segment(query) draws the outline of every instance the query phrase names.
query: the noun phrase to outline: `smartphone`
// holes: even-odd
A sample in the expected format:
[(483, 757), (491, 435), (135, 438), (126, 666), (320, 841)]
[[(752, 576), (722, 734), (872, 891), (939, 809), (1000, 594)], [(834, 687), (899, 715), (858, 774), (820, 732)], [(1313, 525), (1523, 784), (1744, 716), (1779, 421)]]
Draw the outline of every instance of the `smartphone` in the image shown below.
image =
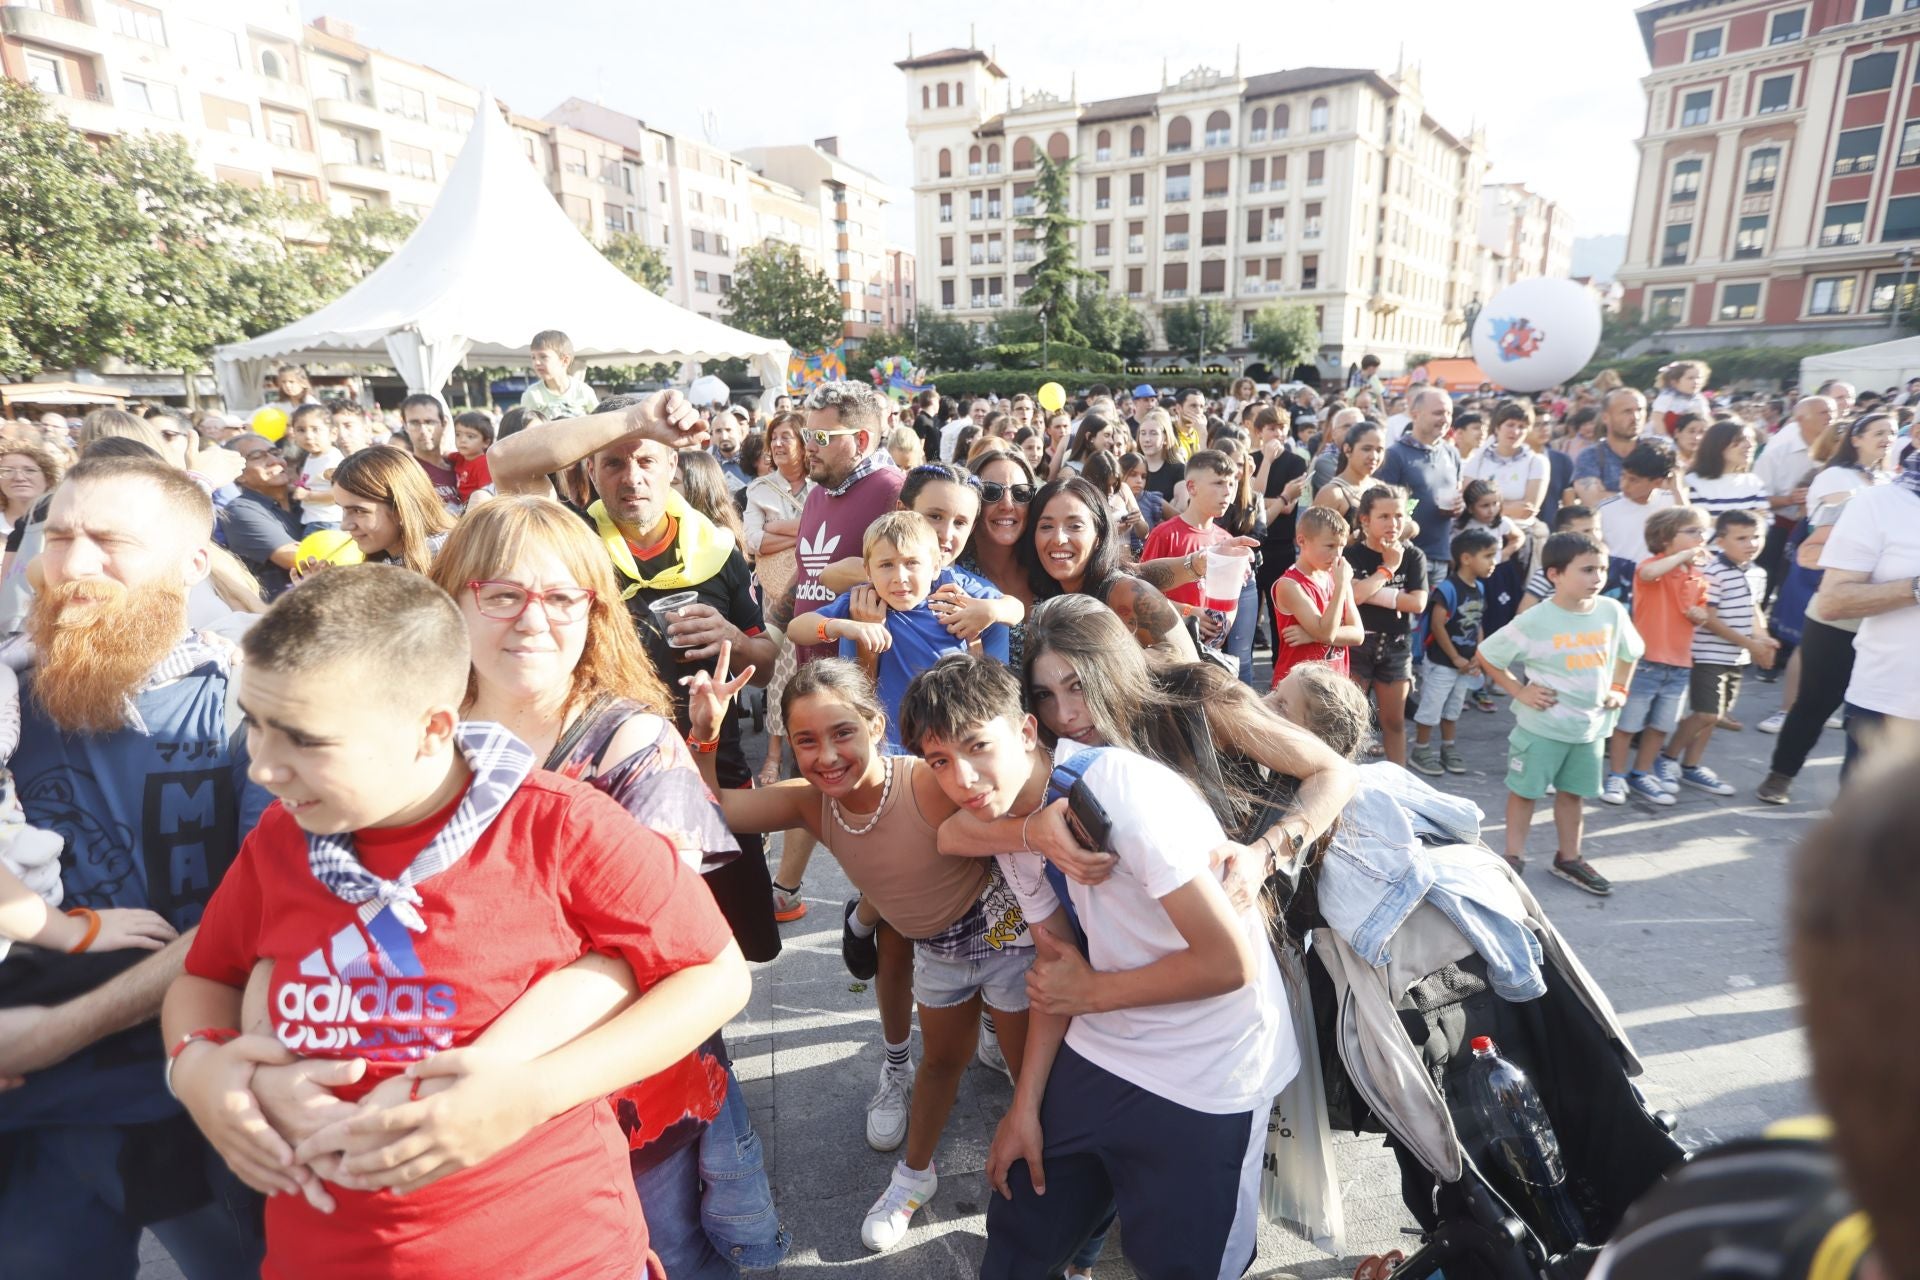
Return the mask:
[(1118, 856), (1112, 844), (1112, 825), (1109, 816), (1083, 779), (1076, 779), (1068, 793), (1069, 823), (1076, 837), (1084, 847)]

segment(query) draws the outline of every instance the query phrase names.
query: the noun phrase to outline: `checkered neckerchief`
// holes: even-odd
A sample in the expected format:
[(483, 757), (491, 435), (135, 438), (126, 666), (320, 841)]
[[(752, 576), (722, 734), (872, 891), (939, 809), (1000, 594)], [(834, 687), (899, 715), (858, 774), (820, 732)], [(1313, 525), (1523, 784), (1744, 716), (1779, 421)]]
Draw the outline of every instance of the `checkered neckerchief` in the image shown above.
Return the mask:
[(340, 899), (357, 906), (361, 923), (369, 923), (384, 909), (391, 908), (395, 918), (411, 931), (424, 932), (426, 925), (417, 908), (422, 901), (414, 886), (451, 867), (469, 852), (538, 762), (530, 748), (500, 725), (488, 722), (466, 722), (456, 728), (456, 743), (473, 773), (469, 787), (455, 813), (395, 881), (371, 873), (357, 858), (350, 833), (326, 835), (309, 834), (309, 868), (318, 880)]

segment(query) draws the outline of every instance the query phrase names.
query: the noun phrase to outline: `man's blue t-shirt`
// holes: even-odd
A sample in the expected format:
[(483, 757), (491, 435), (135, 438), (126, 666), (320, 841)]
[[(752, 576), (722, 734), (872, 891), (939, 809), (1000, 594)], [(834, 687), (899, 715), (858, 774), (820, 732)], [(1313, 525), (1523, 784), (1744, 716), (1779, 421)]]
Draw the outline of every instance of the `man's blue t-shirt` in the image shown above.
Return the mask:
[(1597, 479), (1609, 494), (1620, 493), (1625, 457), (1616, 452), (1606, 440), (1602, 439), (1582, 451), (1572, 464), (1571, 482), (1576, 484), (1583, 479)]
[(1389, 447), (1375, 478), (1405, 489), (1415, 501), (1411, 514), (1421, 529), (1415, 543), (1426, 556), (1430, 580), (1451, 559), (1452, 517), (1443, 510), (1436, 495), (1445, 495), (1450, 506), (1459, 502), (1462, 490), (1460, 458), (1452, 445), (1443, 441), (1433, 446), (1422, 445), (1410, 432)]
[[(947, 631), (926, 600), (908, 611), (889, 609), (885, 623), (892, 639), (892, 648), (878, 657), (878, 695), (888, 714), (887, 745), (896, 752), (903, 749), (898, 737), (899, 707), (912, 678), (947, 654), (965, 651), (966, 645)], [(999, 593), (970, 574), (961, 577), (953, 570), (946, 570), (934, 581), (934, 590), (951, 581), (978, 598), (997, 598)], [(981, 635), (984, 654), (1006, 664), (1009, 656), (1007, 628), (997, 623)], [(818, 611), (821, 618), (849, 618), (850, 595), (840, 595)], [(839, 656), (857, 660), (859, 647), (849, 640), (840, 641)]]

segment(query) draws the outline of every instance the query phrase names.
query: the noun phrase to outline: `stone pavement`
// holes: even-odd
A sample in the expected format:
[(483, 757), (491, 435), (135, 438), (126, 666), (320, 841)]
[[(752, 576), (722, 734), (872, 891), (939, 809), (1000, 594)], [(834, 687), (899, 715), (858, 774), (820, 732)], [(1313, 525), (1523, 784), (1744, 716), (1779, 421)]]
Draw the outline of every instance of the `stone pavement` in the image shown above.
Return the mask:
[[(1787, 857), (1835, 788), (1841, 735), (1824, 734), (1788, 808), (1767, 807), (1752, 799), (1774, 741), (1753, 727), (1778, 705), (1777, 688), (1749, 680), (1736, 713), (1747, 729), (1717, 735), (1707, 760), (1741, 791), (1724, 800), (1686, 789), (1672, 808), (1588, 806), (1587, 855), (1617, 886), (1611, 899), (1593, 899), (1545, 873), (1552, 851), (1550, 806), (1540, 806), (1530, 849), (1529, 884), (1621, 1013), (1647, 1069), (1639, 1084), (1652, 1104), (1680, 1114), (1682, 1139), (1691, 1146), (1752, 1132), (1768, 1121), (1806, 1110), (1807, 1063), (1782, 946)], [(859, 1220), (886, 1183), (894, 1156), (872, 1152), (864, 1142), (864, 1106), (876, 1078), (881, 1052), (873, 994), (844, 971), (838, 953), (840, 903), (852, 893), (830, 856), (821, 850), (804, 882), (810, 915), (785, 927), (786, 954), (756, 972), (754, 998), (727, 1033), (766, 1151), (776, 1202), (796, 1240), (781, 1280), (958, 1280), (978, 1274), (987, 1190), (982, 1173), (993, 1127), (1012, 1095), (1008, 1081), (977, 1065), (967, 1073), (939, 1155), (940, 1189), (900, 1248), (875, 1257), (859, 1243)], [(1337, 1260), (1265, 1226), (1252, 1276), (1350, 1277), (1356, 1256), (1411, 1245), (1394, 1162), (1372, 1135), (1336, 1139), (1350, 1257)], [(1500, 848), (1504, 813), (1504, 738), (1512, 722), (1503, 698), (1494, 716), (1468, 711), (1460, 735), (1472, 772), (1444, 784), (1488, 810), (1486, 841)], [(1130, 1277), (1115, 1237), (1096, 1275), (1102, 1280)], [(150, 1239), (146, 1280), (177, 1274)]]

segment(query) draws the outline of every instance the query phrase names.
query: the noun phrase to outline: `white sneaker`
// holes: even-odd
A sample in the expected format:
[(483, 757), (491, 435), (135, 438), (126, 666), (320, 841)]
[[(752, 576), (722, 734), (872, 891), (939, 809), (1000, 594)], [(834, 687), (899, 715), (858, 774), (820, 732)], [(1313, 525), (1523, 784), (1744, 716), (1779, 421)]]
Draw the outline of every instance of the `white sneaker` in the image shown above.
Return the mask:
[(861, 1236), (864, 1246), (879, 1253), (892, 1248), (903, 1239), (917, 1210), (934, 1196), (938, 1185), (937, 1174), (932, 1163), (924, 1173), (911, 1170), (902, 1162), (896, 1162), (888, 1187), (871, 1207), (862, 1224)]
[(1780, 733), (1786, 719), (1786, 712), (1774, 712), (1760, 721), (1756, 727), (1760, 732), (1773, 735)]
[(911, 1062), (900, 1068), (891, 1067), (883, 1061), (878, 1088), (867, 1105), (866, 1140), (875, 1151), (890, 1151), (898, 1148), (904, 1140), (907, 1130), (914, 1071)]
[(1845, 729), (1844, 714), (1837, 711), (1824, 722), (1824, 729), (1837, 731)]
[(1626, 776), (1621, 774), (1609, 774), (1604, 780), (1601, 798), (1603, 802), (1614, 805), (1625, 805), (1628, 797), (1628, 785)]
[(988, 1032), (982, 1027), (980, 1039), (976, 1054), (976, 1060), (982, 1065), (1005, 1076), (1011, 1081), (1012, 1075), (1000, 1044), (995, 1034)]

